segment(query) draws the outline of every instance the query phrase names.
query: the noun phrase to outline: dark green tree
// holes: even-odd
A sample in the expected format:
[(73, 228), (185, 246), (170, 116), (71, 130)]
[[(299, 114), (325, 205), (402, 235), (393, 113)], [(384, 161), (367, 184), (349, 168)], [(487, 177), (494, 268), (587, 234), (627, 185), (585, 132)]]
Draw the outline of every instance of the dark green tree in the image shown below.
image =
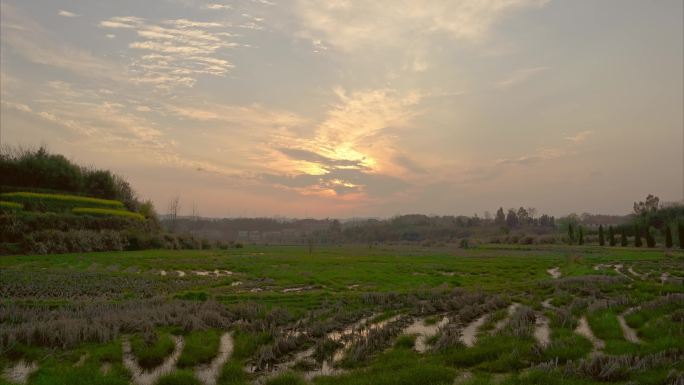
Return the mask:
[(668, 249), (673, 247), (673, 241), (671, 227), (668, 225), (666, 225), (664, 230), (665, 234), (665, 245)]
[(628, 246), (628, 241), (626, 233), (626, 229), (623, 227), (621, 230), (621, 246), (624, 247)]
[(613, 247), (616, 245), (616, 241), (614, 231), (612, 226), (609, 226), (608, 231), (608, 233), (609, 245)]
[(647, 228), (645, 235), (647, 247), (652, 248), (654, 248), (656, 244), (655, 238), (653, 235), (654, 229), (652, 228), (648, 229)]
[(604, 246), (605, 245), (604, 232), (602, 224), (601, 226), (600, 224), (598, 232), (599, 238), (599, 242), (600, 246)]
[(684, 249), (684, 221), (679, 221), (678, 226), (678, 236), (680, 249)]
[(572, 223), (569, 223), (568, 226), (568, 243), (573, 245), (575, 236), (574, 232), (574, 229)]
[(583, 245), (584, 241), (584, 232), (582, 227), (580, 226), (578, 226), (578, 232), (579, 234), (578, 239), (578, 243), (579, 245)]
[(638, 225), (635, 225), (634, 228), (634, 246), (637, 247), (642, 247), (641, 233)]

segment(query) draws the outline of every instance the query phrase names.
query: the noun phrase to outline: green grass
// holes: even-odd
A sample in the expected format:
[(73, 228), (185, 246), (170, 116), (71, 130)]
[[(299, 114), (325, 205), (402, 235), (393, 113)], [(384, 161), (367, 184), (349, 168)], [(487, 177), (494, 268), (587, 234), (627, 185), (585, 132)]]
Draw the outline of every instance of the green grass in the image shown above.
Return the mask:
[(0, 198), (5, 201), (9, 201), (22, 204), (26, 207), (33, 207), (48, 211), (60, 211), (80, 206), (85, 207), (114, 209), (123, 210), (124, 206), (122, 202), (114, 200), (103, 199), (73, 195), (23, 192), (0, 193)]
[[(415, 336), (397, 336), (342, 375), (316, 378), (311, 384), (368, 385), (451, 384), (464, 370), (474, 373), (470, 384), (596, 384), (590, 378), (561, 377), (563, 365), (589, 356), (592, 344), (573, 332), (574, 324), (561, 328), (554, 311), (542, 309), (538, 303), (550, 297), (554, 306), (565, 307), (595, 291), (600, 298), (627, 295), (631, 307), (684, 289), (673, 285), (661, 285), (656, 278), (660, 271), (677, 272), (684, 260), (683, 252), (646, 249), (550, 246), (503, 247), (486, 245), (466, 250), (444, 247), (381, 246), (372, 248), (357, 246), (315, 247), (311, 255), (304, 246), (247, 246), (241, 249), (215, 250), (159, 250), (51, 255), (17, 255), (0, 258), (0, 288), (6, 294), (2, 301), (22, 306), (46, 306), (56, 309), (90, 300), (126, 303), (146, 295), (186, 304), (221, 302), (229, 312), (248, 309), (264, 322), (272, 309), (285, 309), (290, 315), (287, 327), (302, 319), (321, 321), (349, 313), (349, 322), (375, 313), (375, 321), (419, 310), (429, 325), (439, 321), (443, 311), (424, 306), (431, 297), (456, 290), (479, 291), (489, 294), (505, 293), (504, 301), (515, 301), (545, 313), (552, 321), (551, 345), (539, 350), (534, 339), (513, 337), (508, 329), (493, 337), (483, 332), (474, 348), (454, 347), (418, 355), (413, 349)], [(0, 368), (23, 358), (37, 362), (40, 367), (28, 384), (125, 384), (131, 379), (122, 365), (121, 339), (104, 344), (90, 343), (67, 350), (18, 344), (0, 354)], [(576, 317), (585, 313), (595, 334), (607, 342), (606, 353), (643, 355), (684, 346), (683, 327), (671, 318), (679, 303), (636, 312), (626, 318), (645, 344), (634, 345), (623, 339), (616, 317), (622, 308), (587, 313), (586, 307), (575, 308)], [(276, 343), (273, 324), (258, 328), (237, 323), (231, 329), (235, 347), (217, 382), (222, 385), (243, 385), (252, 383), (256, 376), (242, 369), (255, 360), (263, 346)], [(164, 379), (168, 384), (192, 382), (191, 373), (196, 364), (209, 362), (217, 354), (220, 335), (226, 331), (212, 329), (187, 333), (179, 364), (181, 371)], [(619, 282), (598, 286), (586, 282), (564, 289), (545, 270), (558, 265), (565, 276), (614, 275), (614, 271), (593, 271), (596, 263), (622, 263), (641, 272), (654, 271), (652, 280)], [(147, 347), (138, 333), (130, 337), (135, 356), (148, 367), (159, 365), (174, 349), (169, 331), (182, 332), (183, 324), (160, 328), (158, 342)], [(632, 376), (629, 380), (648, 385), (662, 383), (668, 371), (684, 367), (654, 367)], [(412, 299), (418, 308), (392, 303), (374, 303), (368, 298), (390, 294)], [(560, 370), (549, 373), (527, 369), (539, 363), (558, 360)], [(302, 378), (292, 373), (271, 379), (272, 384), (303, 384)], [(232, 270), (232, 277), (197, 277), (193, 271)], [(85, 351), (91, 354), (83, 367), (72, 366)], [(312, 286), (313, 290), (284, 293), (284, 288)], [(109, 375), (101, 375), (99, 369), (103, 362), (113, 366)], [(491, 319), (489, 324), (506, 315), (502, 308)], [(315, 340), (305, 342), (300, 350), (313, 346)], [(186, 277), (177, 277), (175, 270), (185, 271)], [(98, 290), (106, 290), (107, 297), (95, 295)], [(92, 281), (103, 284), (88, 290)], [(163, 277), (158, 272), (162, 269), (170, 273)], [(68, 286), (84, 290), (63, 290)], [(326, 354), (335, 349), (325, 346)]]
[(195, 378), (192, 371), (180, 370), (171, 374), (164, 376), (160, 378), (156, 385), (203, 385), (200, 381)]
[(98, 208), (80, 207), (76, 207), (71, 210), (74, 214), (80, 215), (103, 216), (115, 216), (136, 219), (141, 221), (145, 219), (143, 215), (129, 211), (125, 210)]
[(210, 362), (218, 353), (221, 334), (217, 330), (209, 329), (211, 330), (193, 332), (185, 336), (185, 346), (178, 362), (178, 367), (191, 367), (200, 364), (204, 364)]
[(132, 351), (137, 359), (141, 367), (146, 368), (153, 368), (161, 364), (167, 356), (168, 356), (174, 351), (175, 344), (169, 333), (161, 332), (156, 341), (150, 345), (146, 344), (141, 336), (137, 335), (131, 339), (131, 343)]

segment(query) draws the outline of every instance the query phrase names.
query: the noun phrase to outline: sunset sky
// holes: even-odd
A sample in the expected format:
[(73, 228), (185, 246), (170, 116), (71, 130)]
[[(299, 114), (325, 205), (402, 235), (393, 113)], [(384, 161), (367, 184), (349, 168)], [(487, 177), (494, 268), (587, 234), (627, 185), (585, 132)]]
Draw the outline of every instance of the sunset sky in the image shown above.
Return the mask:
[(1, 144), (46, 146), (83, 164), (110, 169), (126, 177), (142, 198), (152, 198), (161, 214), (172, 197), (179, 194), (185, 214), (195, 201), (202, 216), (381, 217), (410, 213), (470, 215), (503, 207), (532, 207), (556, 216), (573, 212), (628, 213), (633, 202), (653, 192), (666, 202), (683, 199), (684, 157), (683, 2), (679, 0), (376, 0), (372, 1), (182, 0), (2, 0), (1, 41)]

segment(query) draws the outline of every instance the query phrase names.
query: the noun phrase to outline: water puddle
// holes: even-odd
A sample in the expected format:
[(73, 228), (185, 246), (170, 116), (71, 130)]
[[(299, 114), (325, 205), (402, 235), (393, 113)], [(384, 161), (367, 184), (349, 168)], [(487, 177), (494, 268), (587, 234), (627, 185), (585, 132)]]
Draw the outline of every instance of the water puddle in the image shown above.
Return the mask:
[(588, 339), (592, 343), (594, 352), (601, 350), (605, 347), (605, 343), (594, 335), (587, 321), (586, 317), (582, 316), (579, 321), (578, 325), (575, 330), (575, 333), (584, 337)]
[(126, 339), (122, 342), (123, 356), (123, 365), (128, 369), (132, 376), (132, 383), (136, 385), (152, 385), (162, 376), (169, 374), (175, 370), (177, 362), (180, 357), (184, 344), (183, 338), (179, 336), (172, 336), (175, 342), (175, 347), (173, 352), (158, 366), (150, 370), (143, 369), (138, 363), (137, 359), (132, 352), (130, 341)]
[(13, 366), (7, 368), (3, 372), (3, 377), (10, 382), (21, 384), (26, 384), (31, 374), (38, 370), (38, 365), (34, 362), (27, 362), (22, 360), (18, 362)]
[(630, 266), (628, 269), (628, 272), (634, 276), (635, 276), (643, 280), (644, 279), (647, 277), (645, 276), (647, 275), (638, 273), (633, 269), (634, 268)]
[(102, 364), (100, 368), (100, 372), (102, 375), (106, 375), (111, 371), (112, 365), (111, 363), (107, 362), (106, 362)]
[(553, 277), (551, 278), (557, 279), (561, 277), (561, 273), (559, 267), (553, 267), (555, 268), (547, 269), (547, 273)]
[(490, 334), (494, 335), (495, 334), (500, 331), (506, 326), (517, 309), (520, 305), (521, 304), (516, 303), (512, 303), (507, 309), (507, 313), (505, 317), (497, 322), (494, 327)]
[(73, 364), (73, 367), (81, 367), (85, 364), (86, 360), (90, 357), (90, 354), (86, 352), (87, 353), (82, 354), (77, 362)]
[(417, 320), (403, 330), (403, 334), (410, 335), (416, 335), (415, 346), (415, 350), (420, 353), (424, 353), (427, 349), (427, 340), (438, 333), (439, 329), (447, 325), (449, 321), (448, 317), (444, 316), (437, 322), (431, 325), (425, 323), (426, 319), (421, 319)]
[(628, 315), (639, 308), (630, 308), (621, 314), (617, 316), (618, 321), (622, 330), (624, 338), (628, 341), (634, 343), (638, 344), (642, 343), (642, 342), (637, 335), (636, 331), (629, 326), (626, 321), (624, 317)]
[(533, 334), (538, 343), (542, 348), (546, 348), (550, 343), (550, 334), (549, 319), (541, 314), (537, 314), (535, 321), (535, 329)]
[(232, 334), (228, 332), (222, 335), (220, 342), (219, 351), (216, 357), (208, 364), (199, 366), (195, 368), (195, 377), (205, 385), (216, 385), (220, 374), (223, 367), (230, 357), (234, 347)]
[(460, 339), (463, 344), (468, 347), (474, 346), (477, 341), (477, 335), (480, 328), (486, 321), (490, 314), (485, 314), (469, 324), (463, 329)]

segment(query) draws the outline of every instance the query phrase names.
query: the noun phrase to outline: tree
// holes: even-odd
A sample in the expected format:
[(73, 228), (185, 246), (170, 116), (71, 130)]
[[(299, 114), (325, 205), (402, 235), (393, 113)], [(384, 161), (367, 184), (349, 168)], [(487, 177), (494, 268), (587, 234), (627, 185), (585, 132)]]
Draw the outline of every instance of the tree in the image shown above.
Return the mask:
[(642, 246), (641, 233), (638, 225), (635, 225), (634, 230), (634, 238), (635, 236), (634, 245), (636, 247), (640, 247)]
[(668, 225), (666, 225), (665, 228), (665, 245), (668, 249), (673, 247), (673, 241), (671, 227)]
[(180, 197), (176, 194), (171, 200), (168, 205), (168, 215), (171, 222), (170, 231), (175, 233), (177, 221), (177, 217), (181, 207), (180, 202)]
[(517, 226), (519, 222), (518, 217), (515, 210), (510, 208), (506, 217), (506, 224), (511, 228), (515, 227)]
[(678, 224), (678, 236), (680, 249), (684, 249), (684, 221), (682, 221), (680, 220)]
[(568, 243), (573, 245), (575, 236), (574, 232), (574, 229), (572, 223), (569, 223), (568, 226)]
[(604, 246), (605, 244), (604, 233), (603, 226), (601, 225), (599, 225), (599, 242), (600, 246)]
[(651, 194), (649, 194), (644, 201), (634, 202), (633, 208), (635, 213), (639, 215), (644, 215), (648, 213), (656, 212), (658, 210), (660, 201), (658, 197)]
[(584, 232), (582, 227), (580, 226), (578, 226), (579, 237), (578, 238), (578, 243), (579, 245), (583, 245), (584, 243)]
[(505, 225), (506, 221), (506, 217), (505, 215), (502, 207), (501, 207), (497, 210), (495, 220), (495, 224), (502, 226)]
[(530, 220), (529, 212), (523, 207), (520, 207), (517, 212), (517, 215), (518, 223), (522, 225), (528, 224)]
[(626, 233), (626, 229), (623, 227), (621, 230), (621, 246), (624, 247), (628, 246), (628, 241)]
[(645, 235), (647, 247), (652, 248), (654, 248), (656, 243), (655, 238), (653, 235), (653, 233), (655, 229), (654, 228), (650, 228), (646, 230)]
[(608, 231), (609, 244), (612, 248), (613, 247), (616, 245), (616, 241), (614, 231), (612, 226), (609, 226)]

